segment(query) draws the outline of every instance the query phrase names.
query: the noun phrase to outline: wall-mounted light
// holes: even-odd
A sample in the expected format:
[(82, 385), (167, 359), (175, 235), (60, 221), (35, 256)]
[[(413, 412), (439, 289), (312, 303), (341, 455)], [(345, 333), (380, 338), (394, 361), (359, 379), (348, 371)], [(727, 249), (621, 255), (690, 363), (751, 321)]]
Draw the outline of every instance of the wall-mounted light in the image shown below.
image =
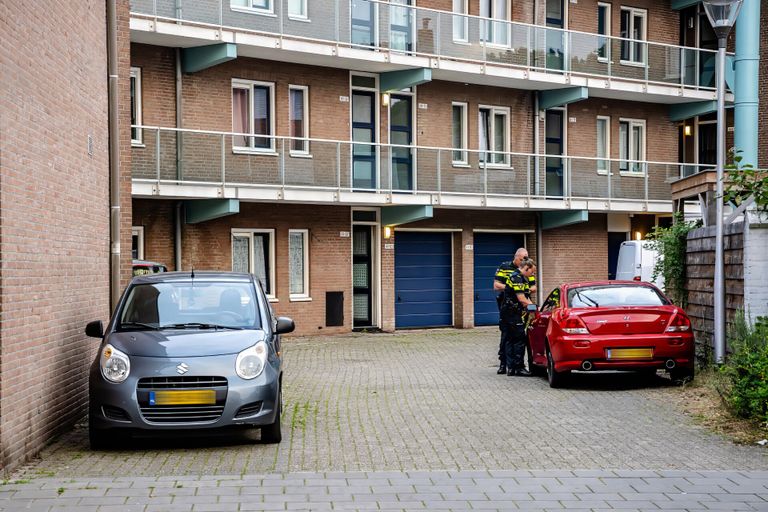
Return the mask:
[(635, 240), (642, 240), (642, 236), (640, 231), (636, 231), (635, 234)]
[(684, 125), (684, 135), (687, 136), (691, 136), (692, 134), (692, 127), (693, 126), (685, 124), (687, 125)]
[(384, 106), (388, 106), (390, 102), (390, 94), (388, 93), (383, 93), (381, 99), (383, 107)]
[(384, 229), (384, 238), (386, 239), (390, 239), (392, 234), (392, 228), (389, 226), (385, 226)]

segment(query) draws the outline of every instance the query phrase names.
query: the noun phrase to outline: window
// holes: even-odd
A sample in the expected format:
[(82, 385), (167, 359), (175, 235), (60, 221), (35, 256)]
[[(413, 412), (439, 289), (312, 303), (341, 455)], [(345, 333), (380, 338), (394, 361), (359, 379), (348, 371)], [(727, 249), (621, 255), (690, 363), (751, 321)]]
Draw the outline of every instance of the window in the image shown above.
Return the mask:
[(620, 29), (621, 45), (621, 61), (628, 63), (645, 64), (645, 58), (646, 22), (647, 14), (647, 10), (625, 7), (621, 7), (621, 25)]
[(309, 298), (309, 259), (308, 230), (304, 229), (293, 229), (289, 231), (289, 275), (290, 299), (292, 300)]
[(510, 10), (509, 0), (480, 0), (480, 17), (500, 21), (492, 21), (480, 20), (481, 26), (481, 40), (493, 45), (510, 46), (509, 31)]
[(258, 135), (262, 137), (250, 137), (243, 135), (233, 135), (233, 148), (244, 150), (267, 151), (274, 152), (274, 138), (270, 137), (274, 134), (274, 84), (270, 83), (248, 81), (244, 80), (233, 80), (232, 87), (233, 132), (237, 134), (249, 134)]
[(134, 128), (133, 126), (142, 124), (141, 78), (141, 68), (135, 67), (130, 67), (130, 90), (131, 112), (131, 143), (134, 145), (141, 145), (143, 142), (143, 134), (141, 128)]
[(457, 14), (461, 14), (465, 16), (453, 16), (453, 41), (467, 43), (468, 41), (468, 26), (469, 18), (467, 17), (468, 11), (467, 0), (453, 0), (453, 12)]
[(261, 284), (266, 294), (271, 298), (275, 297), (275, 269), (274, 260), (275, 256), (274, 237), (274, 229), (267, 230), (232, 230), (232, 270), (236, 272), (251, 273)]
[(596, 136), (597, 142), (597, 149), (596, 153), (599, 160), (597, 160), (597, 170), (599, 174), (606, 174), (610, 169), (610, 161), (608, 160), (610, 157), (610, 117), (606, 116), (597, 116), (597, 132)]
[(488, 165), (509, 166), (509, 138), (508, 131), (509, 109), (501, 107), (485, 107), (481, 106), (479, 110), (479, 147), (480, 153), (479, 157), (481, 162), (487, 162)]
[[(467, 131), (467, 103), (455, 102), (452, 105), (452, 146), (454, 150), (452, 153), (452, 160), (453, 164), (457, 164), (464, 165), (468, 164), (467, 143), (468, 136)], [(463, 151), (456, 151), (458, 149)]]
[(645, 166), (642, 161), (645, 160), (645, 120), (631, 120), (621, 119), (619, 123), (619, 138), (620, 168), (621, 172), (644, 174)]
[(290, 137), (292, 137), (290, 144), (290, 150), (293, 155), (309, 155), (309, 119), (308, 96), (308, 87), (291, 85), (289, 88), (289, 115)]
[(288, 0), (288, 17), (306, 19), (308, 18), (307, 0)]
[[(598, 3), (598, 34), (601, 36), (611, 36), (611, 4), (605, 3)], [(606, 37), (598, 37), (598, 43), (597, 54), (598, 60), (602, 61), (607, 60), (610, 52), (610, 40)]]
[(246, 9), (261, 14), (274, 14), (274, 7), (273, 0), (230, 0), (230, 6), (233, 8)]
[(132, 229), (132, 259), (144, 260), (144, 226), (133, 226)]

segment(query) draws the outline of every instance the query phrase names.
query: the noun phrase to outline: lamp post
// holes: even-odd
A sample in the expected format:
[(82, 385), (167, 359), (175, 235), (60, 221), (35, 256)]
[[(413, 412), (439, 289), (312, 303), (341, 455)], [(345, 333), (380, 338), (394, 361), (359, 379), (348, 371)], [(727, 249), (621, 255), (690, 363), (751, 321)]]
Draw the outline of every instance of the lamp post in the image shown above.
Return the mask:
[(716, 67), (717, 113), (717, 154), (716, 177), (716, 238), (714, 284), (714, 357), (717, 364), (723, 363), (725, 356), (725, 290), (723, 232), (723, 187), (725, 160), (725, 136), (726, 132), (725, 107), (724, 99), (725, 95), (725, 68), (727, 37), (735, 23), (742, 4), (742, 0), (703, 0), (704, 9), (718, 39), (718, 49)]

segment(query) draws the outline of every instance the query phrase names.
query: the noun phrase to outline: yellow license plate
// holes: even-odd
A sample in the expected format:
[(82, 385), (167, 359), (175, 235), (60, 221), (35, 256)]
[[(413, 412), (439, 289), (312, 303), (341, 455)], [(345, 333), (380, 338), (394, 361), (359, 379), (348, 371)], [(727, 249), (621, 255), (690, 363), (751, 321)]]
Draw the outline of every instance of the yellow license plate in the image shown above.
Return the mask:
[(149, 401), (150, 405), (214, 405), (216, 402), (216, 395), (215, 390), (170, 390), (168, 391), (150, 391), (149, 396)]
[(606, 358), (609, 360), (625, 360), (648, 359), (653, 359), (653, 348), (618, 348), (616, 349), (606, 349)]

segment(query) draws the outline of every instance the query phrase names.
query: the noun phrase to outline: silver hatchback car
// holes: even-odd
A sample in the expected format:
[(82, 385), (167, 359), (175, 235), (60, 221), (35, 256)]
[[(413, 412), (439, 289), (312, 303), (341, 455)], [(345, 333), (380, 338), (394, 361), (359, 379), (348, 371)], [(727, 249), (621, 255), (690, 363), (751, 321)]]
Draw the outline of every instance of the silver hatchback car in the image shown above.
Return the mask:
[(135, 277), (126, 289), (106, 330), (101, 321), (90, 322), (86, 328), (86, 335), (103, 339), (90, 371), (89, 437), (93, 449), (119, 446), (119, 435), (219, 429), (227, 427), (256, 427), (261, 429), (261, 442), (276, 443), (281, 442), (282, 366), (280, 335), (294, 330), (294, 323), (290, 318), (274, 317), (261, 285), (251, 275), (222, 272), (173, 272)]

